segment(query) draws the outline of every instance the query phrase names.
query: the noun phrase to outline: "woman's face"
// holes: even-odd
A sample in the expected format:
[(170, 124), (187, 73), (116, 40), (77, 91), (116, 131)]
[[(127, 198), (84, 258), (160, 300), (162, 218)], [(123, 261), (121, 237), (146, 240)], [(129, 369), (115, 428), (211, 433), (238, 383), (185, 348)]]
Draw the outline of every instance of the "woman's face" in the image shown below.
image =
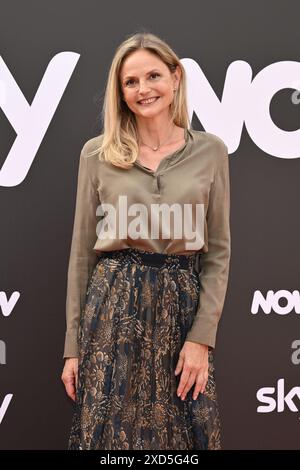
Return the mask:
[[(120, 76), (121, 87), (124, 99), (131, 111), (138, 117), (149, 118), (153, 118), (161, 114), (169, 116), (169, 107), (174, 98), (174, 88), (178, 89), (178, 85), (180, 80), (180, 70), (178, 66), (175, 72), (171, 73), (169, 69), (161, 59), (157, 56), (144, 49), (141, 49), (130, 54), (125, 60), (121, 69)], [(152, 98), (156, 98), (148, 103), (141, 101)]]

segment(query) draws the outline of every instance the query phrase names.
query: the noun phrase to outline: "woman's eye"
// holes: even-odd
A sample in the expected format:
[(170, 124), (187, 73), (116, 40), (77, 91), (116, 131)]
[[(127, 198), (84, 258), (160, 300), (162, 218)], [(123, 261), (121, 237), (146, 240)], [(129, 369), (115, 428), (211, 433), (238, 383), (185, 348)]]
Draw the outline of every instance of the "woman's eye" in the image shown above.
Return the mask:
[[(125, 83), (126, 86), (131, 86), (135, 84), (135, 80), (133, 79), (128, 79)], [(160, 75), (159, 73), (153, 73), (149, 76), (151, 77), (155, 77), (154, 78), (161, 76)]]

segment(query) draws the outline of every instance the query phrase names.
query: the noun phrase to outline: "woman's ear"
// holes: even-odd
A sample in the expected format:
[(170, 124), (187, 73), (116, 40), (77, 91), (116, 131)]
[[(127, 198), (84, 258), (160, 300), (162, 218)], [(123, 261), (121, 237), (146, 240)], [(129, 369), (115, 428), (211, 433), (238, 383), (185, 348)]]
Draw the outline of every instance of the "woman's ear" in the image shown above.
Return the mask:
[(174, 88), (176, 88), (178, 90), (181, 77), (181, 70), (179, 66), (177, 65), (174, 73), (173, 74), (173, 82)]

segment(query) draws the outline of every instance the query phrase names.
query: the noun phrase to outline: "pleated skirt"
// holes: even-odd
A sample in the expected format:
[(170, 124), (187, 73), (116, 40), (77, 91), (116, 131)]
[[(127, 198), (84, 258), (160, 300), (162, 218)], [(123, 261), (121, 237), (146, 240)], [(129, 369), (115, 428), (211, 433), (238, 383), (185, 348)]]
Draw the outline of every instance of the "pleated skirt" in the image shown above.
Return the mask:
[(88, 284), (85, 306), (82, 311), (78, 333), (79, 355), (78, 383), (68, 446), (70, 450), (221, 450), (220, 421), (216, 389), (213, 348), (209, 347), (208, 356), (209, 366), (207, 383), (204, 393), (199, 393), (198, 398), (193, 401), (194, 384), (183, 401), (177, 394), (181, 373), (175, 376), (176, 365), (187, 334), (191, 327), (198, 307), (200, 290), (199, 272), (196, 268), (196, 255), (170, 254), (166, 255), (131, 248), (109, 252), (102, 252)]

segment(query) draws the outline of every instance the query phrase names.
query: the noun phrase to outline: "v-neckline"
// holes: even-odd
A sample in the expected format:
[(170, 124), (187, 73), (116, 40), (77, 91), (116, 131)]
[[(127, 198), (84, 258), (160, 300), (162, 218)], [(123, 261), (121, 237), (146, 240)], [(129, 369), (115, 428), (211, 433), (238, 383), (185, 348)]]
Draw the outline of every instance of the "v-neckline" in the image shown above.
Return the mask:
[(159, 163), (155, 171), (141, 164), (141, 163), (137, 161), (133, 162), (140, 167), (153, 175), (157, 174), (161, 167), (165, 162), (166, 161), (170, 159), (176, 155), (182, 150), (184, 149), (188, 142), (188, 129), (184, 127), (184, 137), (185, 141), (182, 146), (181, 146), (176, 150), (162, 158)]

